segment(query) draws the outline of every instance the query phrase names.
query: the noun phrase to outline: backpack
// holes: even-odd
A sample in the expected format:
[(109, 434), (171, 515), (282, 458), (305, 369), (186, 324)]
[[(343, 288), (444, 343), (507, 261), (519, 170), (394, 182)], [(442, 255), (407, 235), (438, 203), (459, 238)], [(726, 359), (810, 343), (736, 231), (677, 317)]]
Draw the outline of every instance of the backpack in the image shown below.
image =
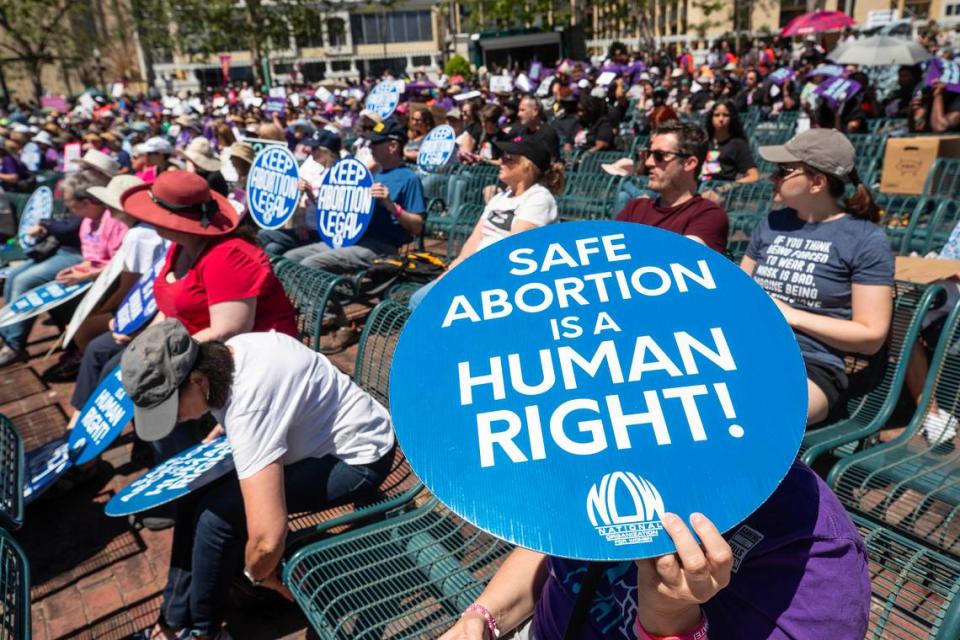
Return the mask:
[(446, 264), (443, 258), (435, 254), (425, 251), (416, 251), (402, 255), (384, 256), (376, 258), (370, 268), (365, 271), (360, 279), (360, 295), (367, 297), (375, 297), (380, 295), (395, 284), (406, 283), (426, 284), (440, 276), (446, 269)]

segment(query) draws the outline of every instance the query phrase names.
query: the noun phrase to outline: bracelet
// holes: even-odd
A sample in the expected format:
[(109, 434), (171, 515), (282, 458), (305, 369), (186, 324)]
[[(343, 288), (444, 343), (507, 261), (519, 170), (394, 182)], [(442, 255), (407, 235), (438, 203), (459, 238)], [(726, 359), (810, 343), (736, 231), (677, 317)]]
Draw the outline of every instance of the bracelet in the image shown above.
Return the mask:
[(405, 212), (405, 210), (397, 204), (395, 202), (394, 205), (395, 211), (392, 215), (395, 219), (399, 220)]
[(639, 640), (707, 640), (708, 636), (708, 622), (704, 613), (701, 613), (701, 617), (697, 626), (681, 635), (672, 635), (660, 636), (652, 634), (645, 630), (642, 625), (638, 615), (634, 620), (634, 630), (635, 634)]
[(500, 631), (495, 618), (491, 612), (485, 607), (477, 603), (473, 603), (465, 609), (464, 614), (471, 612), (477, 613), (483, 617), (486, 623), (489, 637), (492, 640), (497, 640), (500, 636)]

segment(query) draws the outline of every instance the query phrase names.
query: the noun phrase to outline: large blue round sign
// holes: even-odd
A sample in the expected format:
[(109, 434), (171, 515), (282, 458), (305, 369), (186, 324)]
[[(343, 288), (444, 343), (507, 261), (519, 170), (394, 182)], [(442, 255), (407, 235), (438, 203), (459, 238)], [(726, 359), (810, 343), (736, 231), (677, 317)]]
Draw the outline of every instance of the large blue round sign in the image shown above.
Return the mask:
[(456, 135), (451, 125), (441, 125), (434, 128), (424, 137), (418, 150), (417, 161), (418, 167), (423, 171), (429, 173), (437, 171), (448, 163), (456, 150)]
[(234, 467), (231, 450), (225, 435), (207, 443), (201, 443), (162, 463), (122, 489), (105, 506), (105, 514), (114, 518), (141, 512), (175, 500), (229, 473)]
[(51, 217), (53, 210), (53, 192), (48, 186), (42, 186), (33, 192), (27, 202), (21, 214), (18, 230), (18, 236), (21, 247), (27, 249), (36, 245), (37, 240), (31, 236), (27, 235), (27, 231), (41, 222)]
[(365, 108), (377, 114), (384, 120), (388, 119), (392, 116), (398, 105), (400, 100), (400, 88), (396, 81), (389, 80), (385, 80), (378, 83), (371, 91), (365, 101)]
[(152, 268), (142, 274), (135, 286), (129, 291), (115, 313), (114, 320), (114, 330), (118, 333), (126, 335), (132, 335), (151, 320), (158, 310), (154, 296), (154, 282), (162, 270), (165, 263), (165, 258), (160, 258)]
[(363, 163), (353, 158), (347, 158), (337, 161), (324, 175), (317, 196), (317, 229), (320, 236), (330, 247), (337, 248), (354, 245), (362, 236), (372, 217), (375, 203), (371, 191), (373, 183), (372, 175)]
[(92, 281), (87, 281), (79, 284), (65, 285), (55, 281), (50, 281), (22, 294), (11, 303), (0, 309), (0, 328), (33, 317), (58, 306), (78, 296), (91, 287)]
[(300, 198), (299, 182), (300, 178), (298, 165), (295, 157), (285, 145), (268, 145), (256, 156), (247, 177), (246, 194), (247, 206), (256, 224), (265, 229), (276, 229), (283, 225), (294, 214)]
[(413, 314), (399, 340), (390, 377), (390, 405), (399, 441), (415, 472), (438, 498), (470, 523), (513, 543), (552, 555), (589, 560), (624, 560), (657, 556), (675, 550), (662, 525), (662, 514), (703, 512), (724, 532), (743, 520), (770, 496), (793, 463), (804, 432), (807, 403), (805, 370), (794, 335), (774, 303), (752, 279), (722, 255), (682, 236), (643, 225), (609, 222), (557, 224), (508, 237), (476, 254), (439, 281)]
[(71, 431), (69, 439), (71, 460), (78, 466), (92, 461), (111, 445), (134, 416), (134, 404), (126, 393), (121, 381), (121, 368), (118, 364), (98, 385), (82, 408), (76, 425)]

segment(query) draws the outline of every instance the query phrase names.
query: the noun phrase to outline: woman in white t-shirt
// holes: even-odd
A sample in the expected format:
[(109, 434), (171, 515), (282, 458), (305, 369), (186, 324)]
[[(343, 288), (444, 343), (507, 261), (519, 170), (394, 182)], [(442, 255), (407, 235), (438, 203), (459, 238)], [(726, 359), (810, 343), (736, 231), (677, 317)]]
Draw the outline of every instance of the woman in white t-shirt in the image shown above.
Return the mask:
[[(459, 254), (449, 265), (447, 271), (452, 269), (478, 251), (507, 236), (557, 222), (558, 212), (554, 196), (563, 190), (563, 165), (558, 163), (552, 163), (548, 146), (537, 133), (516, 136), (508, 140), (494, 142), (501, 152), (499, 178), (507, 188), (490, 199), (473, 231), (463, 246)], [(435, 283), (431, 283), (418, 290), (409, 301), (411, 309), (416, 308)]]
[(136, 434), (151, 442), (167, 436), (178, 422), (197, 419), (210, 412), (220, 423), (207, 440), (225, 432), (237, 472), (178, 500), (170, 567), (159, 621), (143, 635), (150, 638), (218, 638), (230, 583), (241, 570), (250, 582), (288, 595), (277, 573), (285, 545), (288, 513), (320, 510), (373, 493), (388, 474), (394, 457), (395, 439), (387, 410), (322, 356), (291, 337), (277, 332), (240, 334), (224, 342), (196, 342), (180, 322), (170, 318), (147, 329), (130, 343), (121, 360), (122, 381), (134, 405)]

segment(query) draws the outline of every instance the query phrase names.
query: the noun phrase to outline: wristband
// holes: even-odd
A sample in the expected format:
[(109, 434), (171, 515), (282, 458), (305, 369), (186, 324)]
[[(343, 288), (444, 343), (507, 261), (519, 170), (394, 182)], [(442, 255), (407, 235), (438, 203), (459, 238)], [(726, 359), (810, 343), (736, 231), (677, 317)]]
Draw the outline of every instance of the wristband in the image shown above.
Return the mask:
[(401, 217), (405, 212), (405, 210), (397, 204), (395, 202), (394, 204), (395, 211), (392, 214), (393, 217), (399, 221)]
[(701, 612), (701, 617), (697, 626), (681, 635), (672, 635), (660, 636), (652, 634), (645, 630), (640, 621), (639, 616), (635, 618), (634, 627), (634, 631), (638, 640), (707, 640), (708, 636), (708, 623), (705, 614)]
[(497, 640), (500, 636), (500, 631), (495, 618), (491, 612), (485, 607), (477, 603), (473, 603), (466, 608), (464, 614), (472, 612), (477, 613), (483, 617), (486, 623), (488, 633), (488, 637), (492, 640)]

